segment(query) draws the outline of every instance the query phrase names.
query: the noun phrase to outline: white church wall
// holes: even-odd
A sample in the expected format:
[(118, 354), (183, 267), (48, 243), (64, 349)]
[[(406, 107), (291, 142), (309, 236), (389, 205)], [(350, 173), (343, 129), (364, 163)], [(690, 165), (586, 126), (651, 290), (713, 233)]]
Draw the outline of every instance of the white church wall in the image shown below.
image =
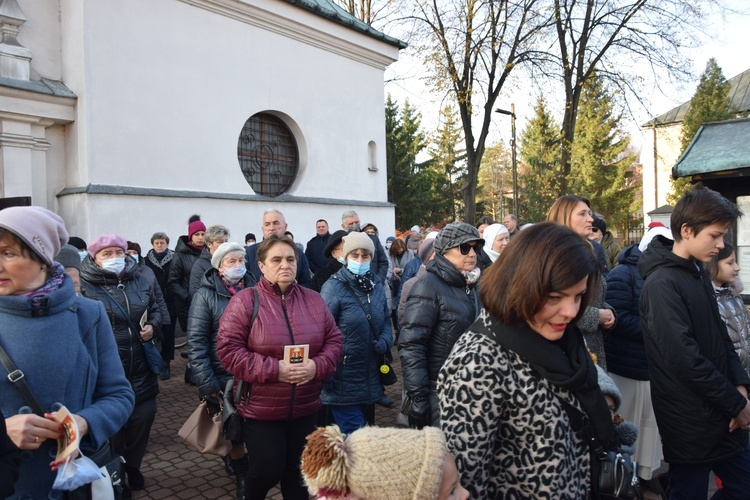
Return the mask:
[[(274, 207), (284, 212), (297, 241), (304, 243), (314, 235), (315, 219), (324, 218), (337, 230), (343, 210), (353, 208), (359, 212), (363, 222), (374, 222), (381, 230), (383, 241), (394, 229), (393, 207), (387, 206), (385, 151), (383, 69), (398, 56), (397, 48), (330, 22), (284, 2), (255, 2), (232, 14), (212, 12), (178, 0), (83, 1), (60, 0), (61, 65), (64, 83), (78, 95), (76, 122), (66, 126), (64, 151), (53, 152), (65, 158), (65, 192), (57, 200), (58, 209), (74, 234), (88, 239), (104, 232), (119, 232), (146, 246), (153, 231), (165, 230), (174, 240), (186, 230), (189, 215), (200, 212), (207, 224), (220, 223), (228, 226), (238, 242), (250, 231), (260, 237), (260, 218), (265, 208)], [(300, 150), (300, 173), (284, 199), (258, 199), (242, 175), (237, 158), (237, 141), (246, 119), (262, 111), (280, 116), (295, 134)], [(85, 194), (88, 185), (104, 187), (101, 194)], [(219, 1), (211, 4), (234, 5), (238, 3)]]

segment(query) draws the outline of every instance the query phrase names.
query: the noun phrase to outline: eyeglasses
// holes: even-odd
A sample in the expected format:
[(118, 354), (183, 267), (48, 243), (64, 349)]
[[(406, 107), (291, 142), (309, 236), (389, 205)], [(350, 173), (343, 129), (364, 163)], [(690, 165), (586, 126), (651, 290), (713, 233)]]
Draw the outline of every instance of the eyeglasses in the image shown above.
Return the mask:
[(476, 243), (472, 244), (468, 243), (463, 243), (458, 246), (459, 249), (461, 254), (465, 256), (469, 254), (470, 250), (472, 250), (473, 249), (475, 254), (477, 253), (476, 244)]
[(592, 227), (591, 231), (595, 233), (599, 231), (599, 229), (595, 227)]

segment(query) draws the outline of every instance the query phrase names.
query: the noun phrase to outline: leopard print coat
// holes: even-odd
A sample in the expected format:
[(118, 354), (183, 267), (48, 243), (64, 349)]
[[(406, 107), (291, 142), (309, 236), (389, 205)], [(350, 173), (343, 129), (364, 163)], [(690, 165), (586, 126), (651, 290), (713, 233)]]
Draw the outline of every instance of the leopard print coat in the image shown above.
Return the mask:
[[(438, 386), (441, 408), (441, 427), (447, 438), (448, 447), (455, 457), (462, 484), (470, 491), (471, 498), (488, 499), (584, 499), (589, 497), (590, 461), (588, 447), (573, 430), (559, 397), (582, 410), (573, 394), (552, 384), (538, 375), (525, 360), (481, 333), (470, 330), (459, 339), (440, 372)], [(485, 326), (489, 327), (491, 320), (486, 311), (481, 312)]]

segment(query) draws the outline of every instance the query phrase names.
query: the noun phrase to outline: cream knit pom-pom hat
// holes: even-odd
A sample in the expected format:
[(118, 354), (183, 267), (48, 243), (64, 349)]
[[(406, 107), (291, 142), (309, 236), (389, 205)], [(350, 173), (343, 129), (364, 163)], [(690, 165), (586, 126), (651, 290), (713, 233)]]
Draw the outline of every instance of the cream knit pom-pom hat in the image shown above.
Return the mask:
[(358, 430), (345, 438), (337, 426), (333, 425), (315, 430), (307, 439), (308, 443), (302, 457), (302, 472), (308, 488), (313, 495), (324, 496), (329, 499), (344, 498), (349, 494), (368, 500), (432, 500), (438, 496), (444, 468), (444, 456), (447, 450), (444, 435), (438, 428), (426, 427), (422, 430), (395, 428), (366, 427)]

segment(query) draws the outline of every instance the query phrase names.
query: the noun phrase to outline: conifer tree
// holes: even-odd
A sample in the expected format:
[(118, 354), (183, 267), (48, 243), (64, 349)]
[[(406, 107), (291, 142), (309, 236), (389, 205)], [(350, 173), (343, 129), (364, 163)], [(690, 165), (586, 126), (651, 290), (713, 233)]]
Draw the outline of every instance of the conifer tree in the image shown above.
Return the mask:
[(461, 209), (462, 196), (461, 187), (466, 177), (465, 161), (466, 157), (461, 126), (457, 119), (455, 109), (449, 105), (441, 109), (440, 118), (440, 127), (433, 138), (429, 152), (432, 159), (423, 169), (422, 185), (429, 190), (429, 206), (426, 207), (424, 224), (436, 224), (442, 222), (456, 220)]
[(571, 175), (569, 184), (571, 192), (588, 198), (594, 211), (603, 214), (610, 227), (624, 228), (631, 212), (635, 211), (634, 187), (627, 187), (627, 180), (633, 175), (629, 169), (636, 160), (636, 155), (629, 151), (630, 138), (624, 135), (620, 127), (620, 115), (616, 112), (613, 95), (604, 87), (602, 79), (595, 77), (587, 82), (581, 96), (576, 131), (572, 149)]
[(424, 190), (420, 183), (414, 181), (418, 176), (419, 169), (417, 164), (416, 157), (425, 146), (425, 136), (420, 130), (421, 116), (406, 100), (401, 110), (389, 95), (386, 101), (385, 111), (386, 119), (386, 145), (387, 163), (388, 201), (396, 205), (395, 215), (397, 228), (405, 228), (420, 222), (422, 218), (421, 211)]
[(520, 142), (520, 157), (522, 162), (519, 174), (519, 214), (516, 214), (521, 221), (538, 222), (545, 220), (548, 210), (559, 196), (562, 183), (560, 127), (551, 116), (543, 97), (539, 97), (535, 106), (535, 115), (528, 123), (521, 135)]
[[(736, 117), (736, 111), (733, 107), (729, 96), (730, 84), (725, 77), (715, 58), (710, 58), (702, 75), (695, 93), (691, 100), (689, 108), (682, 122), (681, 149), (682, 154), (686, 149), (703, 123), (730, 119)], [(674, 204), (690, 189), (689, 177), (684, 177), (676, 180), (671, 179), (672, 189), (667, 198), (669, 203)]]
[(487, 147), (479, 171), (479, 182), (477, 204), (477, 213), (483, 215), (490, 215), (495, 221), (501, 221), (504, 215), (512, 211), (512, 178), (511, 151), (500, 141)]

